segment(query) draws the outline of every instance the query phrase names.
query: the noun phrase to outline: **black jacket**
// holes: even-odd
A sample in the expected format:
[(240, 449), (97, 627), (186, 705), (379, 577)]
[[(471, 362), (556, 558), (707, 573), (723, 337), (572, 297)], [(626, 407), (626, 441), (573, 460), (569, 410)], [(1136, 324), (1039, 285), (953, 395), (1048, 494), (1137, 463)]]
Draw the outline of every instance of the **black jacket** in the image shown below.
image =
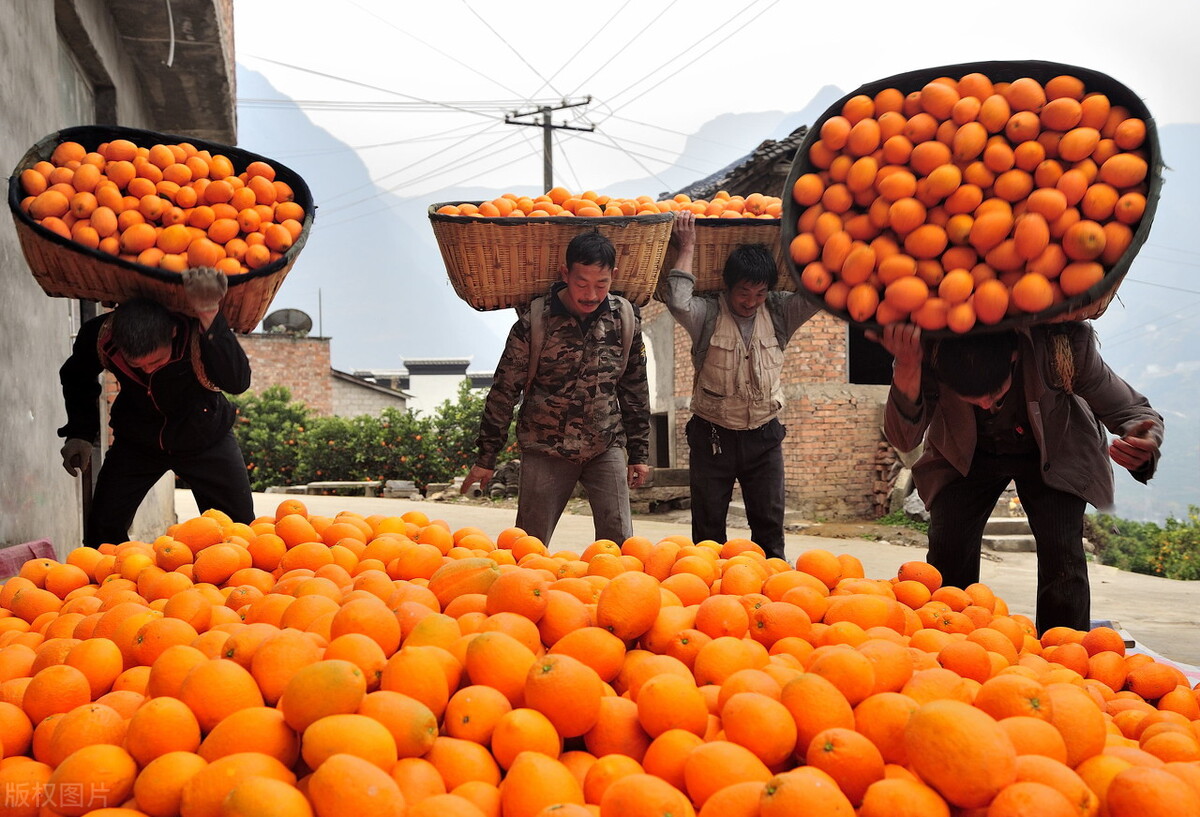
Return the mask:
[(248, 359), (222, 314), (218, 314), (206, 333), (195, 319), (177, 314), (170, 362), (149, 375), (131, 366), (110, 339), (109, 314), (90, 320), (80, 328), (71, 355), (59, 370), (68, 420), (58, 433), (62, 437), (96, 440), (100, 429), (98, 401), (102, 388), (97, 376), (106, 368), (114, 374), (121, 388), (111, 407), (109, 423), (116, 441), (176, 453), (190, 453), (206, 449), (221, 439), (232, 426), (235, 410), (221, 391), (239, 394), (249, 389), (251, 374)]

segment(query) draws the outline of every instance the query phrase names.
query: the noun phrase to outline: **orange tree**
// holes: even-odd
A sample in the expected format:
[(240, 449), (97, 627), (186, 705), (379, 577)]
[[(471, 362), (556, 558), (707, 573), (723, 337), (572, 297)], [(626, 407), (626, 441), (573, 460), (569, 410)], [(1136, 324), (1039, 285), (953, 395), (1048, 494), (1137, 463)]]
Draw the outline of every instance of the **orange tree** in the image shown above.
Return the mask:
[[(293, 402), (287, 388), (275, 385), (257, 396), (245, 395), (233, 399), (239, 413), (234, 432), (245, 456), (253, 490), (261, 490), (271, 485), (296, 484), (319, 480), (410, 480), (423, 490), (430, 482), (448, 482), (468, 469), (475, 459), (475, 440), (484, 403), (464, 379), (455, 401), (444, 401), (431, 416), (389, 408), (376, 415), (317, 417), (303, 403)], [(513, 457), (515, 446), (511, 444), (502, 455), (501, 460)]]
[(300, 444), (312, 419), (308, 408), (302, 403), (292, 401), (290, 391), (284, 386), (270, 386), (259, 395), (249, 394), (230, 397), (237, 411), (234, 432), (245, 459), (252, 489), (262, 492), (267, 486), (299, 482), (298, 473)]

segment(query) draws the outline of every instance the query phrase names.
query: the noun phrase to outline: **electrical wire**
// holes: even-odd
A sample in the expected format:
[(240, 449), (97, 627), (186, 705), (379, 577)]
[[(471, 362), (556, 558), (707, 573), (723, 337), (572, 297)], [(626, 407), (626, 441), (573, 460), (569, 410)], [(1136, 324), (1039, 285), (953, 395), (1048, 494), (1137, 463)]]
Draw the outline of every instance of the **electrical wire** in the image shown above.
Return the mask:
[[(327, 229), (339, 226), (344, 224), (361, 221), (362, 216), (352, 216), (339, 221), (327, 222), (314, 222), (314, 229)], [(481, 172), (488, 173), (503, 169), (524, 160), (529, 156), (521, 156), (500, 164), (488, 168)], [(446, 187), (451, 188), (464, 184), (470, 181), (472, 177), (467, 177), (445, 185)], [(395, 209), (396, 204), (385, 200), (385, 209)]]
[(452, 103), (443, 103), (425, 99), (367, 83), (342, 77), (293, 64), (255, 55), (246, 55), (253, 59), (256, 59), (293, 70), (345, 83), (391, 95), (401, 97), (430, 105), (437, 109), (453, 110), (462, 113), (480, 116), (485, 116), (485, 114), (466, 108), (459, 107)]
[[(511, 133), (477, 151), (477, 157), (463, 162), (453, 158), (449, 164), (443, 164), (420, 175), (405, 180), (371, 195), (337, 207), (330, 212), (340, 212), (373, 200), (404, 187), (414, 186), (432, 177), (445, 172), (448, 168), (469, 166), (487, 156), (494, 156), (501, 152), (493, 149), (505, 141), (514, 138)], [(387, 175), (391, 176), (410, 168), (421, 162), (416, 162)], [(378, 182), (373, 180), (372, 185), (378, 186)]]
[[(652, 78), (661, 71), (692, 51), (697, 51), (696, 56), (679, 67), (686, 67), (707, 56), (708, 52), (699, 47), (703, 42), (716, 35), (740, 16), (750, 12), (760, 0), (755, 0), (751, 4), (742, 8), (707, 34), (698, 39), (695, 43), (662, 63), (658, 68), (644, 73), (642, 77), (622, 90), (609, 97), (610, 102)], [(731, 33), (736, 35), (776, 5), (780, 0), (772, 0), (772, 3)], [(656, 88), (660, 83), (656, 84), (616, 107), (613, 111), (622, 109)], [(726, 40), (732, 35), (722, 35)]]
[[(575, 89), (570, 95), (577, 95), (582, 88), (608, 66), (620, 59), (621, 55), (631, 48), (636, 41), (676, 5), (677, 0), (673, 1), (664, 7), (635, 34), (624, 42), (619, 50), (602, 61), (598, 60), (595, 71), (577, 84)], [(592, 39), (594, 41), (605, 28), (633, 1), (629, 0), (605, 23)]]
[(464, 1), (463, 5), (492, 33), (524, 64), (540, 79), (543, 81), (542, 87), (549, 87), (558, 95), (557, 91), (554, 87), (524, 56), (519, 50), (515, 48), (489, 23), (468, 3)]
[(463, 62), (458, 56), (444, 51), (426, 42), (371, 10), (364, 7), (355, 0), (348, 1), (361, 11), (374, 17), (386, 25), (432, 51), (496, 85), (515, 97), (521, 96), (520, 94), (502, 83), (493, 76), (483, 72), (468, 63)]

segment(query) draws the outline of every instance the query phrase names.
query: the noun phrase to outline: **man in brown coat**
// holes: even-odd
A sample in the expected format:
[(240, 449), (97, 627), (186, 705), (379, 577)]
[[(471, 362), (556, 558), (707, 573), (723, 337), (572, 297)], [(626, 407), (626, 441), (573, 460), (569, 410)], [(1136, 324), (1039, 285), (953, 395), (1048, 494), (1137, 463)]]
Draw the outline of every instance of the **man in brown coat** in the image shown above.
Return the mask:
[[(965, 335), (924, 343), (918, 326), (890, 323), (878, 338), (895, 359), (892, 385), (885, 411), (885, 435), (900, 451), (912, 451), (924, 438), (925, 450), (912, 470), (916, 486), (930, 513), (928, 561), (941, 571), (945, 584), (962, 587), (978, 581), (981, 540), (988, 517), (1009, 481), (1014, 482), (1038, 547), (1037, 627), (1040, 633), (1056, 625), (1087, 630), (1090, 624), (1090, 590), (1081, 533), (1086, 504), (1105, 509), (1114, 501), (1111, 459), (1144, 483), (1154, 475), (1163, 433), (1163, 420), (1144, 397), (1111, 370), (1099, 355), (1095, 334), (1089, 324), (1076, 322), (1035, 326), (1027, 329)], [(1110, 443), (1105, 429), (1117, 437)]]

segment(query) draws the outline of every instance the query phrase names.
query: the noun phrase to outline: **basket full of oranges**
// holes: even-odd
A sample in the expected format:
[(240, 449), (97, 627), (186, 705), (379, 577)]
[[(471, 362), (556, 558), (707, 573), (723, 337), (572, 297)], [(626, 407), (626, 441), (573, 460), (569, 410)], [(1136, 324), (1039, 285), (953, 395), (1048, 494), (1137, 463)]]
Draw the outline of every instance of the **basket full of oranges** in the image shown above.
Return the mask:
[(673, 215), (642, 202), (622, 208), (595, 193), (573, 196), (561, 187), (534, 198), (508, 194), (487, 202), (435, 203), (428, 207), (428, 216), (454, 292), (476, 310), (485, 311), (524, 306), (559, 280), (567, 246), (576, 235), (592, 229), (612, 240), (617, 258), (612, 290), (639, 306), (647, 304), (654, 292), (671, 234)]
[(137, 296), (152, 297), (175, 311), (188, 311), (181, 272), (189, 267), (210, 266), (227, 273), (229, 287), (221, 309), (233, 329), (249, 333), (262, 318), (308, 237), (315, 212), (309, 188), (298, 174), (277, 162), (235, 147), (146, 130), (109, 126), (81, 126), (61, 130), (46, 136), (25, 153), (10, 176), (8, 198), (22, 250), (36, 281), (49, 296), (94, 300), (110, 306)]
[(1045, 61), (997, 61), (940, 66), (892, 76), (860, 87), (835, 103), (815, 122), (798, 151), (786, 184), (781, 241), (803, 295), (837, 316), (864, 329), (907, 320), (936, 335), (992, 330), (1052, 321), (1094, 318), (1102, 314), (1148, 235), (1162, 184), (1162, 163), (1156, 126), (1142, 100), (1125, 86), (1100, 71)]

